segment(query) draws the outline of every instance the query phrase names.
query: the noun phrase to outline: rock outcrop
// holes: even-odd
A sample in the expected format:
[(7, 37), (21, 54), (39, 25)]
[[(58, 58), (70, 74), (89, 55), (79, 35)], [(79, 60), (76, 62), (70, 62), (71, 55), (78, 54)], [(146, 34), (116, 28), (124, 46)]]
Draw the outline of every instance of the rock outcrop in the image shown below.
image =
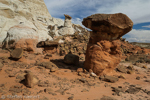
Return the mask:
[[(64, 22), (63, 20), (54, 18), (50, 15), (44, 2), (44, 0), (1, 0), (0, 3), (0, 39), (0, 43), (5, 42), (6, 35), (8, 37), (9, 34), (11, 38), (14, 38), (16, 43), (21, 37), (24, 37), (29, 39), (33, 38), (38, 37), (38, 41), (43, 41), (47, 39), (52, 40), (52, 37), (48, 35), (48, 31), (50, 31), (47, 29), (48, 25), (56, 25), (60, 26), (64, 24)], [(25, 30), (24, 29), (26, 28), (25, 27), (29, 29)], [(24, 26), (21, 25), (24, 24)], [(20, 33), (18, 32), (21, 31)], [(11, 41), (10, 39), (9, 41)], [(23, 27), (25, 28), (22, 28)], [(12, 34), (12, 37), (11, 36)]]
[(87, 46), (86, 56), (84, 66), (87, 70), (92, 69), (94, 73), (95, 73), (98, 75), (104, 75), (109, 73), (118, 65), (121, 60), (122, 53), (121, 52), (120, 48), (121, 42), (120, 44), (118, 39), (122, 36), (128, 32), (132, 29), (133, 23), (127, 16), (121, 13), (116, 13), (118, 14), (98, 14), (92, 15), (84, 19), (82, 23), (88, 28), (92, 29), (93, 30), (90, 34), (90, 37), (89, 42)]

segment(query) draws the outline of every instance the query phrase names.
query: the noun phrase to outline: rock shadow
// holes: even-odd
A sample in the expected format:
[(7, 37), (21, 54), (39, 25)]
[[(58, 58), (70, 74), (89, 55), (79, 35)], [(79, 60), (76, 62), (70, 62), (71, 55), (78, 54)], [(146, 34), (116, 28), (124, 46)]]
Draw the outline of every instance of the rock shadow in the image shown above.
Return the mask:
[(52, 62), (56, 65), (57, 65), (58, 68), (64, 69), (77, 70), (79, 68), (83, 68), (84, 62), (85, 61), (79, 61), (79, 64), (77, 65), (70, 64), (66, 64), (63, 59), (57, 59), (53, 60), (49, 60)]

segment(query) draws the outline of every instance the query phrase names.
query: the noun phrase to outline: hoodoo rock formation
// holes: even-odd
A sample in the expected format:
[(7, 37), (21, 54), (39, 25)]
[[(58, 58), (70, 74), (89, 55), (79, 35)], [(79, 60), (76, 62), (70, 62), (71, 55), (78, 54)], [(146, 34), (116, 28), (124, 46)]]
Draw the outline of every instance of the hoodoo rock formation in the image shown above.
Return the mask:
[(56, 36), (69, 35), (73, 35), (75, 33), (75, 29), (71, 26), (73, 25), (71, 21), (72, 17), (68, 15), (64, 14), (65, 18), (64, 25), (60, 27), (59, 27), (56, 25), (52, 26), (50, 25), (49, 27), (50, 31), (49, 32), (50, 36), (55, 37), (55, 36), (58, 37)]
[(91, 70), (98, 75), (104, 75), (109, 73), (118, 65), (121, 60), (121, 56), (122, 56), (120, 48), (120, 44), (117, 39), (118, 39), (122, 36), (128, 32), (132, 29), (133, 23), (126, 15), (121, 13), (116, 13), (118, 14), (95, 14), (83, 19), (83, 20), (82, 24), (88, 28), (89, 28), (92, 30), (94, 30), (90, 33), (90, 37), (89, 42), (87, 46), (86, 56), (84, 66), (87, 70)]

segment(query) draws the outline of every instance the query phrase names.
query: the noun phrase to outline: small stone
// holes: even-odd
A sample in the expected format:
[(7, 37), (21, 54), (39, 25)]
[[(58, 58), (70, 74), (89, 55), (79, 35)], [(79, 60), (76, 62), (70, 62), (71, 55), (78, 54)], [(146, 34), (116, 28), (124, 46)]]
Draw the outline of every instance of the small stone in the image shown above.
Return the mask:
[(38, 99), (41, 100), (49, 100), (48, 97), (47, 97), (43, 96), (45, 97)]
[(150, 91), (149, 92), (148, 90), (147, 95), (150, 95)]
[(103, 96), (100, 100), (118, 100), (112, 97), (107, 96)]
[(11, 52), (10, 56), (15, 59), (20, 59), (23, 55), (23, 49), (21, 48), (17, 48), (15, 49)]
[(140, 80), (140, 77), (138, 76), (135, 78), (138, 80)]
[(12, 73), (13, 74), (9, 74), (9, 77), (15, 77), (16, 74)]
[(18, 93), (22, 92), (22, 89), (18, 88), (10, 88), (9, 91), (12, 92)]
[(67, 99), (69, 100), (73, 100), (74, 97), (72, 96)]
[(53, 56), (52, 55), (52, 54), (46, 54), (44, 58), (44, 59), (48, 59)]
[(108, 82), (114, 83), (119, 80), (117, 77), (109, 76), (105, 75), (107, 76), (103, 76), (105, 77), (101, 80)]
[(134, 70), (134, 66), (133, 65), (129, 65), (127, 68), (127, 69), (132, 70)]
[(58, 92), (63, 95), (66, 94), (64, 92), (69, 89), (60, 89), (55, 91), (56, 92)]
[(139, 92), (141, 90), (135, 87), (128, 87), (130, 88), (125, 91), (126, 92), (131, 94), (135, 94)]
[(54, 96), (57, 95), (56, 93), (52, 92), (48, 92), (48, 94), (50, 94)]
[(126, 79), (124, 75), (120, 75), (120, 76), (117, 77), (119, 78)]
[(44, 92), (48, 93), (49, 92), (53, 92), (53, 89), (49, 88), (45, 88), (47, 89), (44, 89)]
[(30, 72), (25, 75), (25, 80), (26, 86), (27, 86), (31, 88), (35, 87), (33, 86), (35, 85), (40, 81), (34, 76), (32, 72)]
[(89, 92), (89, 90), (85, 89), (84, 89), (80, 92)]
[(142, 68), (147, 69), (147, 66), (145, 65), (143, 65)]
[(97, 77), (98, 76), (94, 73), (92, 72), (89, 74), (93, 77)]
[(58, 67), (52, 67), (50, 70), (50, 72), (54, 72), (58, 70)]
[(91, 69), (89, 69), (89, 73), (92, 73), (94, 71)]
[(79, 68), (78, 67), (77, 72), (83, 72), (83, 68)]
[(125, 66), (121, 65), (117, 67), (117, 71), (124, 73), (128, 72), (127, 71)]
[(21, 80), (25, 79), (25, 76), (24, 75), (26, 74), (22, 73), (20, 74), (18, 74), (16, 78), (16, 79), (20, 79)]
[(78, 80), (84, 83), (88, 81), (84, 78), (80, 78), (82, 79), (80, 79)]
[(134, 71), (132, 70), (128, 70), (127, 73), (130, 74), (134, 74)]
[(78, 73), (79, 76), (83, 76), (83, 73), (81, 72)]
[(2, 69), (3, 65), (0, 61), (0, 72)]
[(0, 87), (4, 87), (6, 85), (4, 84), (0, 84)]

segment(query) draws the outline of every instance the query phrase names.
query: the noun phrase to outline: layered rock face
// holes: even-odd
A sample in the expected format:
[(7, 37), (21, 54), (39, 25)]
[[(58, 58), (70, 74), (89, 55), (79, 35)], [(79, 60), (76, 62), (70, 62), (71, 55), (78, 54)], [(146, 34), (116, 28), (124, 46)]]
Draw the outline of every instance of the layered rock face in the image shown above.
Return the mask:
[(87, 46), (86, 56), (84, 66), (87, 70), (91, 69), (95, 73), (98, 75), (104, 75), (109, 73), (118, 65), (121, 60), (121, 56), (122, 56), (120, 48), (120, 44), (118, 39), (122, 36), (128, 32), (132, 29), (133, 23), (126, 15), (121, 13), (116, 13), (118, 14), (98, 14), (92, 15), (86, 18), (84, 18), (82, 24), (88, 28), (89, 28), (92, 30), (94, 30), (90, 33), (90, 37), (89, 42)]
[[(50, 31), (47, 29), (48, 25), (53, 25), (58, 24), (56, 25), (60, 26), (64, 24), (64, 22), (63, 20), (54, 18), (50, 15), (44, 2), (44, 0), (1, 0), (0, 3), (0, 43), (1, 43), (6, 40), (7, 39), (5, 39), (7, 35), (11, 35), (11, 38), (14, 38), (17, 43), (18, 39), (24, 36), (26, 34), (25, 38), (26, 36), (28, 39), (32, 39), (36, 34), (38, 41), (46, 40), (47, 38), (50, 40), (52, 40), (52, 37), (48, 35), (48, 31)], [(23, 24), (25, 25), (22, 27), (26, 27), (30, 28), (31, 34), (29, 33), (24, 33), (26, 32), (21, 33), (21, 31), (18, 35), (18, 31), (22, 29), (19, 26), (17, 30), (16, 24), (18, 26), (22, 25)], [(11, 31), (13, 30), (17, 31), (16, 33)], [(15, 30), (14, 28), (15, 26)], [(8, 31), (9, 29), (9, 33)], [(17, 34), (17, 38), (16, 36)], [(31, 36), (32, 34), (33, 36)], [(10, 39), (9, 41), (11, 41)], [(34, 35), (33, 34), (34, 32)]]

